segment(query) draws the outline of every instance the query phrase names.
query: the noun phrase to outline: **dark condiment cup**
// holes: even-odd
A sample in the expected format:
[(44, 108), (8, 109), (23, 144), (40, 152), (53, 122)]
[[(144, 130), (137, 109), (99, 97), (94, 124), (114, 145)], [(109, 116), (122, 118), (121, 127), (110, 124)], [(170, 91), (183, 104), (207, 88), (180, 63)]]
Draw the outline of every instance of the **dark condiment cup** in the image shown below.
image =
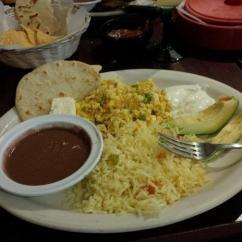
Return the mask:
[(129, 14), (120, 16), (107, 21), (101, 27), (100, 32), (102, 37), (105, 42), (109, 47), (125, 49), (128, 51), (139, 48), (145, 47), (151, 35), (152, 31), (150, 20), (143, 15), (138, 13)]

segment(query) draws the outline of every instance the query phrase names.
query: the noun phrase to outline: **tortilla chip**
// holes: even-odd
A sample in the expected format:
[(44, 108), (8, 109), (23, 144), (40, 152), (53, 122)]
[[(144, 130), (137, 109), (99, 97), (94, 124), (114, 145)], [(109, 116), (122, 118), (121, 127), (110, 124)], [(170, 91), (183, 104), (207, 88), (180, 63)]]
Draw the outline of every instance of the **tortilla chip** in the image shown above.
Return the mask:
[(8, 30), (9, 31), (0, 32), (0, 45), (20, 45), (27, 48), (29, 47), (33, 47), (33, 44), (29, 41), (27, 36), (25, 32), (24, 31)]
[(71, 97), (78, 101), (87, 95), (97, 87), (101, 80), (100, 74), (95, 71), (92, 66), (78, 61), (65, 61), (56, 61), (45, 64), (37, 68), (23, 77), (17, 86), (15, 104), (19, 115), (22, 120), (26, 120), (33, 117), (50, 113), (52, 99), (58, 97), (66, 96)]
[(30, 43), (34, 45), (37, 45), (36, 35), (36, 31), (33, 30), (23, 25), (21, 25), (22, 29), (26, 32), (27, 37)]
[(25, 30), (23, 31), (25, 31), (30, 43), (34, 45), (36, 45), (47, 44), (56, 40), (61, 37), (57, 36), (52, 36), (45, 33), (39, 30), (33, 30), (30, 28), (23, 25), (20, 26)]
[(36, 34), (37, 44), (41, 45), (42, 44), (46, 44), (54, 41), (58, 39), (60, 37), (56, 36), (52, 36), (45, 33), (41, 31), (37, 31)]

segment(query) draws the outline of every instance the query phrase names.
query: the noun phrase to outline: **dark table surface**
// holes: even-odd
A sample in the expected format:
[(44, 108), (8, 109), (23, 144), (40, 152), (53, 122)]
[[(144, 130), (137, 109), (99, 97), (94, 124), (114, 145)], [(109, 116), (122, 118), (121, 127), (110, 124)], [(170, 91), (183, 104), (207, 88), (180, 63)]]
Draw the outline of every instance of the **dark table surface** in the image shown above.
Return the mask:
[[(242, 222), (235, 222), (242, 212), (242, 191), (228, 201), (217, 207), (209, 211), (185, 221), (164, 227), (144, 231), (115, 234), (85, 234), (60, 231), (46, 228), (23, 221), (13, 216), (4, 210), (0, 208), (0, 238), (7, 238), (2, 241), (27, 241), (31, 240), (38, 241), (53, 239), (73, 241), (95, 241), (99, 239), (106, 241), (194, 241), (238, 241), (242, 240)], [(158, 27), (154, 30), (153, 40), (151, 36), (150, 47), (136, 51), (131, 51), (131, 49), (124, 51), (118, 51), (107, 46), (104, 41), (99, 35), (99, 26), (103, 19), (93, 19), (90, 28), (83, 36), (80, 42), (79, 49), (70, 59), (80, 60), (92, 64), (101, 64), (104, 71), (139, 68), (144, 68), (167, 69), (188, 72), (206, 76), (215, 79), (228, 85), (242, 92), (241, 52), (227, 53), (196, 48), (182, 44), (177, 45), (177, 47), (184, 57), (180, 62), (172, 64), (156, 62), (155, 57), (159, 50), (156, 45), (160, 31)], [(30, 71), (13, 68), (0, 64), (0, 116), (10, 109), (14, 106), (15, 90), (18, 82), (23, 75)], [(154, 21), (154, 25), (158, 25), (159, 21)]]

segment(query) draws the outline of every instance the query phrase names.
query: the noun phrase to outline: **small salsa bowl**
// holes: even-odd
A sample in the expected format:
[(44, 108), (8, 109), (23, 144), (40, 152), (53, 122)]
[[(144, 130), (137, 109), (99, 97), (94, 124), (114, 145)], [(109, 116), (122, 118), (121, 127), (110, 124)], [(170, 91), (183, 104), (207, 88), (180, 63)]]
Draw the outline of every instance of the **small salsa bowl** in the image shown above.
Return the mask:
[[(38, 196), (57, 192), (65, 189), (84, 179), (93, 169), (100, 159), (103, 148), (103, 140), (100, 132), (99, 132), (94, 124), (82, 118), (69, 115), (43, 115), (26, 121), (19, 124), (5, 133), (0, 139), (0, 187), (6, 191), (17, 195), (26, 196)], [(13, 150), (27, 137), (40, 131), (53, 128), (76, 131), (81, 131), (87, 137), (89, 146), (90, 147), (84, 162), (71, 173), (57, 181), (37, 185), (24, 183), (17, 181), (8, 174), (7, 165), (6, 165), (9, 160)], [(59, 172), (53, 167), (54, 169), (48, 168), (48, 171)], [(79, 146), (80, 152), (83, 152)], [(43, 146), (46, 146), (43, 141)], [(33, 174), (34, 177), (37, 174)]]
[(150, 20), (142, 15), (137, 13), (132, 13), (134, 14), (129, 14), (117, 17), (107, 21), (101, 27), (100, 31), (105, 41), (115, 47), (132, 47), (132, 48), (144, 46), (147, 42), (151, 35), (151, 29)]

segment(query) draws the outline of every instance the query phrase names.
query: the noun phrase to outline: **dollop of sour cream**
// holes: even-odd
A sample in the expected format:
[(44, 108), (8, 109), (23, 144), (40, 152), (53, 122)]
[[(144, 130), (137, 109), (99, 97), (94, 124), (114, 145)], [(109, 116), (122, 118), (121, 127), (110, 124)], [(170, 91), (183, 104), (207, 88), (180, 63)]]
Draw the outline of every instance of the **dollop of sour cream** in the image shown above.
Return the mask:
[(197, 85), (175, 85), (177, 86), (172, 86), (165, 89), (167, 95), (172, 107), (172, 115), (175, 116), (180, 116), (193, 114), (203, 110), (215, 103), (215, 100), (207, 94), (207, 93), (201, 86)]

